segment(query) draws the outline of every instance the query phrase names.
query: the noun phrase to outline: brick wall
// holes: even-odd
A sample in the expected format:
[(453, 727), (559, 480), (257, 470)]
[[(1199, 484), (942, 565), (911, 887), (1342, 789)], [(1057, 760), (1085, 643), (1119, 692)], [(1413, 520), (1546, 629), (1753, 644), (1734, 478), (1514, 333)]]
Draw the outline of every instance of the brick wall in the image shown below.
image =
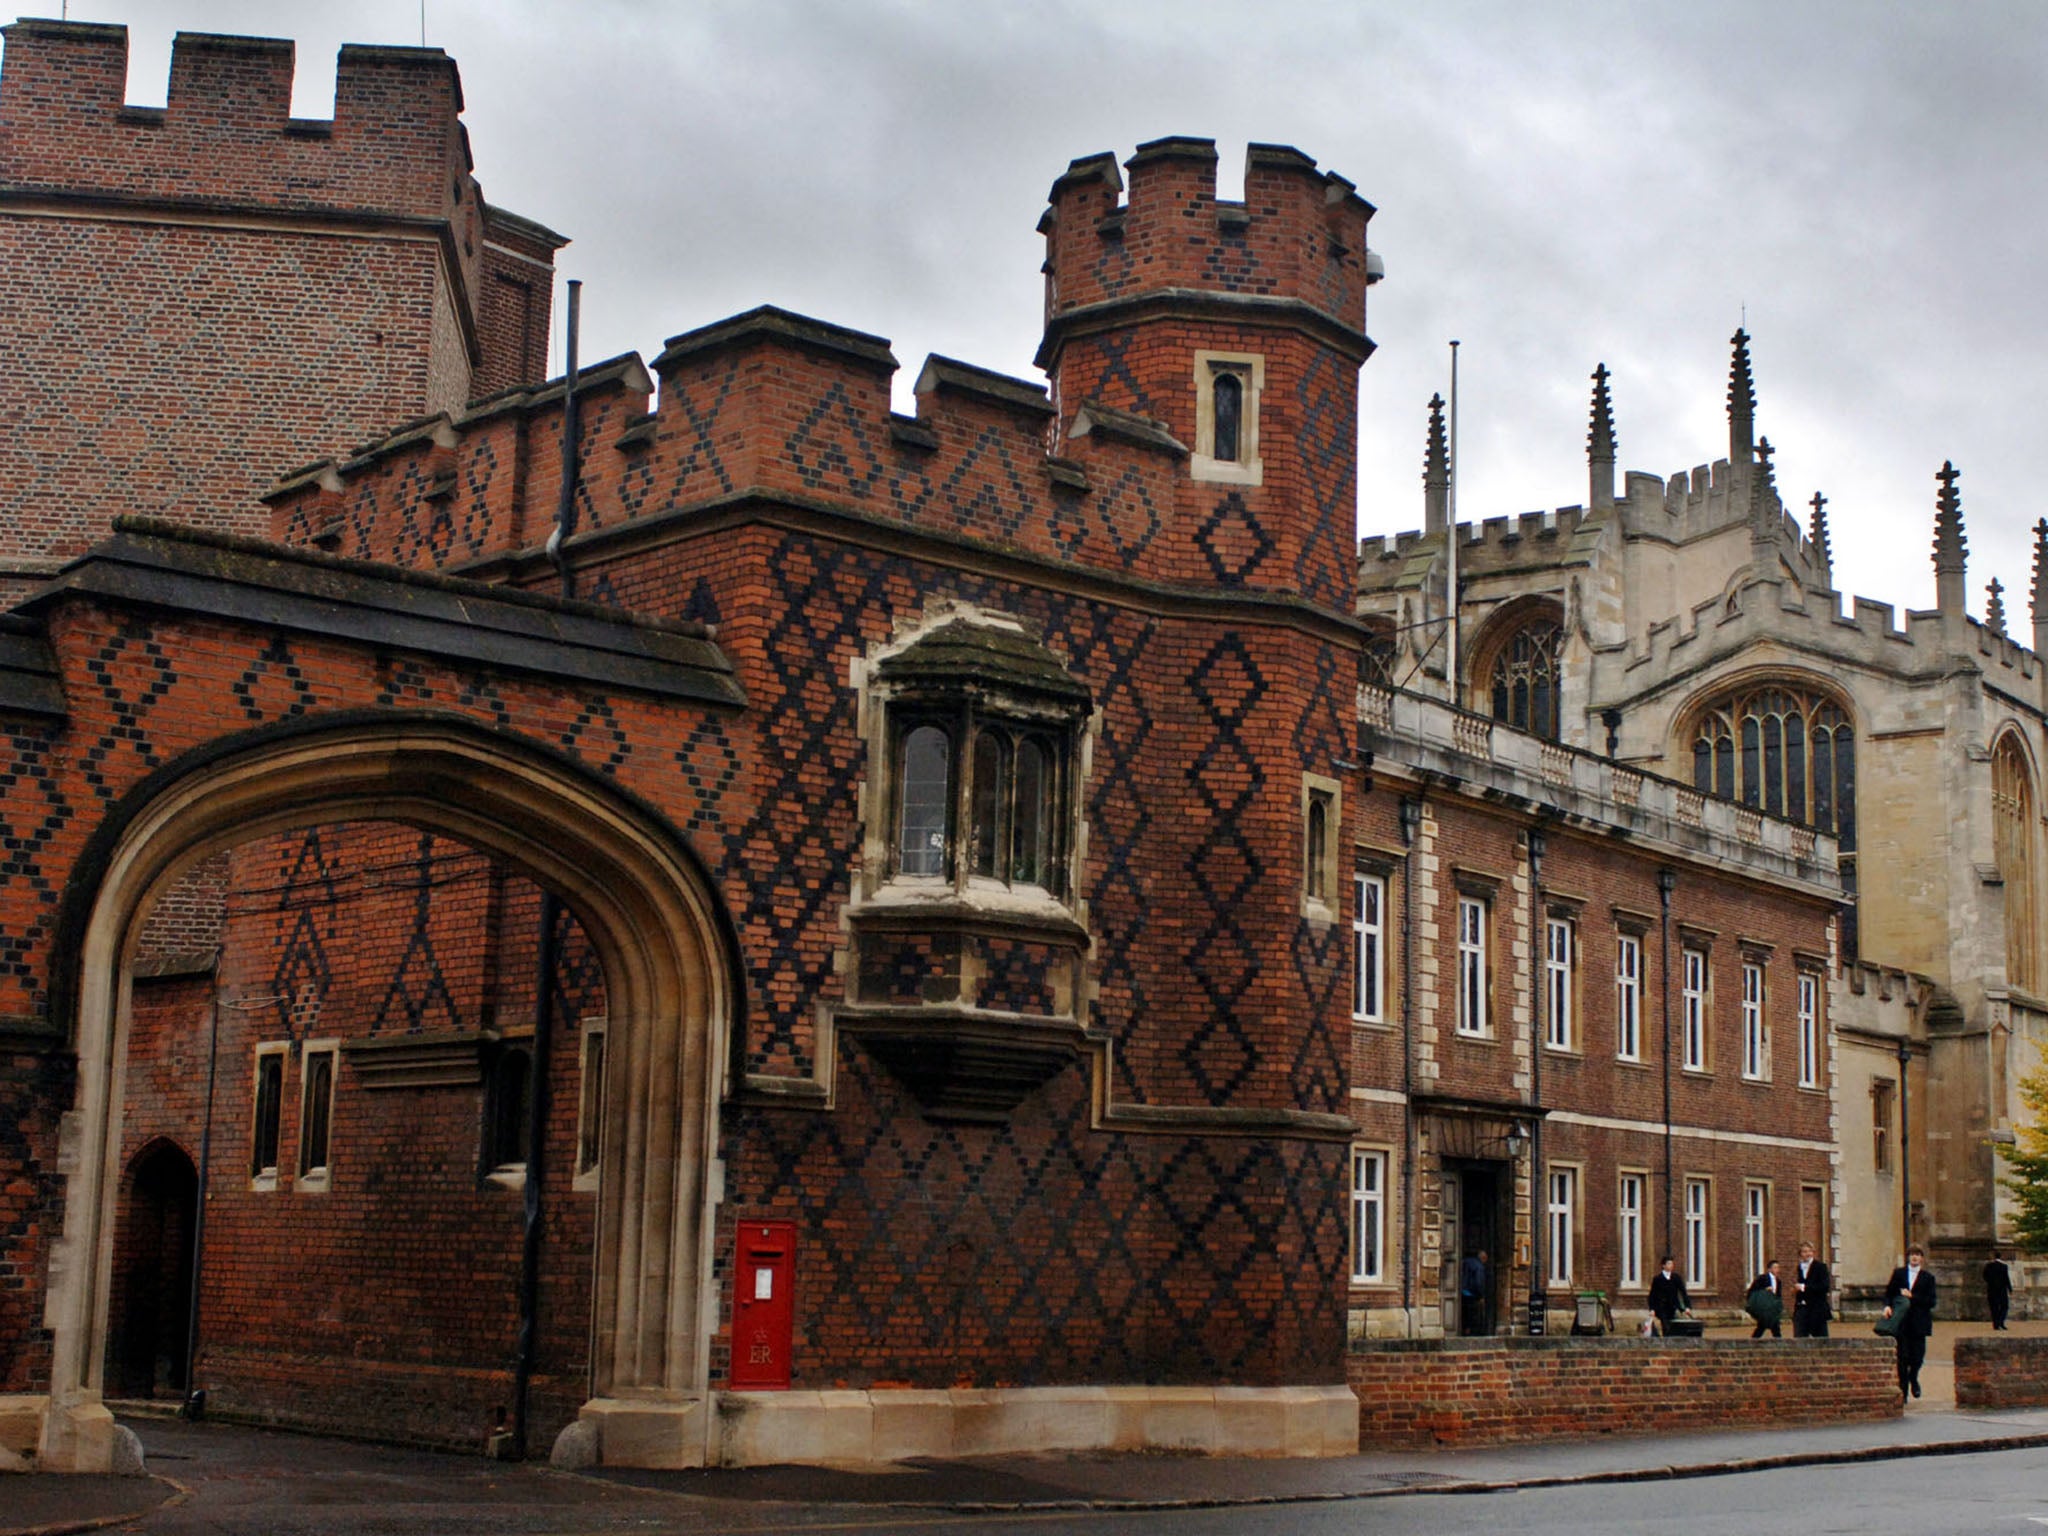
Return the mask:
[[(250, 534), (268, 527), (256, 495), (282, 470), (320, 452), (336, 452), (429, 409), (460, 408), (478, 376), (493, 388), (534, 377), (544, 365), (552, 253), (561, 238), (504, 214), (487, 264), (483, 194), (468, 170), (455, 65), (437, 49), (344, 49), (332, 123), (288, 118), (294, 54), (288, 41), (179, 34), (167, 109), (125, 107), (126, 28), (26, 20), (7, 27), (0, 69), (0, 337), (11, 363), (0, 379), (0, 415), (11, 423), (0, 449), (0, 501), (11, 514), (0, 536), (0, 600), (22, 596), (39, 574), (102, 536), (112, 515), (138, 511)], [(501, 294), (508, 262), (528, 286), (512, 312)]]
[(1954, 1342), (1955, 1393), (1959, 1409), (2048, 1407), (2048, 1337), (1987, 1336), (1957, 1338)]
[(1348, 1379), (1360, 1398), (1362, 1448), (1457, 1446), (1481, 1442), (1534, 1441), (1582, 1436), (1877, 1420), (1900, 1414), (1894, 1349), (1889, 1340), (1734, 1341), (1584, 1340), (1546, 1338), (1391, 1342), (1357, 1346), (1347, 1360)]

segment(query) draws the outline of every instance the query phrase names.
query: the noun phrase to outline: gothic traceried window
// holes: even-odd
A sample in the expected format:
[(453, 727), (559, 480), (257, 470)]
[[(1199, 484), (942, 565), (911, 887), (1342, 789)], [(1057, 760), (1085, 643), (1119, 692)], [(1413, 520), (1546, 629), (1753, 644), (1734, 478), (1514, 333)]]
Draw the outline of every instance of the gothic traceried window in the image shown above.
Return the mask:
[(1560, 686), (1563, 630), (1556, 618), (1547, 615), (1528, 619), (1500, 644), (1493, 654), (1488, 680), (1492, 716), (1518, 729), (1554, 741), (1560, 738)]
[(1790, 684), (1770, 683), (1719, 698), (1698, 713), (1692, 741), (1694, 786), (1701, 791), (1835, 834), (1845, 854), (1854, 850), (1854, 732), (1846, 712), (1831, 696)]
[(1381, 687), (1394, 686), (1394, 669), (1397, 652), (1397, 639), (1391, 627), (1370, 629), (1363, 645), (1360, 670), (1361, 680), (1368, 684)]
[[(1814, 827), (1837, 838), (1843, 887), (1853, 895), (1856, 888), (1856, 769), (1854, 728), (1847, 712), (1834, 696), (1796, 683), (1774, 681), (1750, 685), (1712, 699), (1695, 714), (1691, 738), (1694, 786), (1705, 793)], [(1844, 916), (1844, 953), (1857, 953), (1853, 907)]]
[(2011, 985), (2032, 993), (2039, 993), (2038, 939), (2035, 905), (2035, 867), (2033, 854), (2034, 798), (2031, 773), (2025, 752), (2017, 738), (2009, 732), (2000, 737), (1992, 756), (1992, 799), (1996, 861), (2004, 883), (2007, 980)]

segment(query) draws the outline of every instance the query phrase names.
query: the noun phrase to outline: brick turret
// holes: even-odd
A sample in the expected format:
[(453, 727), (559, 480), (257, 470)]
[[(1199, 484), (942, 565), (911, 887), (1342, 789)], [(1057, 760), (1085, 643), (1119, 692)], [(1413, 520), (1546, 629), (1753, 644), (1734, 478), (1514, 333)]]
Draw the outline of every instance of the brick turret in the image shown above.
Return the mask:
[(1112, 156), (1077, 159), (1053, 187), (1041, 229), (1047, 240), (1047, 322), (1039, 362), (1052, 376), (1057, 440), (1065, 444), (1077, 411), (1090, 403), (1155, 419), (1190, 452), (1177, 486), (1173, 523), (1150, 553), (1151, 573), (1170, 579), (1294, 593), (1332, 609), (1347, 609), (1355, 554), (1356, 370), (1373, 348), (1365, 333), (1368, 205), (1347, 182), (1292, 148), (1255, 144), (1248, 148), (1243, 202), (1218, 201), (1213, 140), (1169, 137), (1142, 145), (1127, 163), (1128, 196)]
[(112, 514), (140, 511), (243, 534), (264, 532), (268, 518), (255, 496), (284, 468), (432, 410), (457, 410), (473, 395), (528, 382), (544, 373), (553, 254), (563, 238), (486, 204), (471, 168), (456, 64), (438, 49), (343, 47), (331, 121), (291, 118), (294, 47), (286, 40), (179, 33), (163, 109), (124, 104), (128, 41), (125, 27), (26, 19), (0, 30), (0, 312), (9, 368), (0, 381), (0, 504), (10, 515), (0, 539), (0, 599), (19, 595), (33, 579), (103, 535)]

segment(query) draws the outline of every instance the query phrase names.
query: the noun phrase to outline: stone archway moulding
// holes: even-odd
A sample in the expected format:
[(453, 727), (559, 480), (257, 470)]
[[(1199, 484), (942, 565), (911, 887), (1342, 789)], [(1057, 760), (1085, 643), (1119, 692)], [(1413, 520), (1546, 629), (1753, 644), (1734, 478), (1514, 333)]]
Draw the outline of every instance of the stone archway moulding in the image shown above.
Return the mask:
[(46, 1469), (107, 1470), (114, 1454), (115, 1424), (101, 1401), (130, 1000), (126, 960), (153, 897), (206, 855), (259, 837), (342, 820), (400, 821), (447, 834), (511, 864), (560, 896), (581, 920), (605, 967), (612, 1016), (594, 1280), (591, 1390), (581, 1421), (604, 1461), (666, 1467), (701, 1464), (715, 1423), (708, 1396), (708, 1337), (715, 1310), (711, 1263), (717, 1116), (736, 995), (724, 912), (711, 882), (671, 825), (617, 786), (549, 750), (460, 721), (419, 716), (352, 720), (225, 742), (139, 789), (94, 881), (75, 952), (73, 1036), (79, 1067), (74, 1105), (64, 1118), (61, 1165), (67, 1177), (64, 1227), (52, 1253), (46, 1318), (53, 1331), (51, 1390), (39, 1460)]

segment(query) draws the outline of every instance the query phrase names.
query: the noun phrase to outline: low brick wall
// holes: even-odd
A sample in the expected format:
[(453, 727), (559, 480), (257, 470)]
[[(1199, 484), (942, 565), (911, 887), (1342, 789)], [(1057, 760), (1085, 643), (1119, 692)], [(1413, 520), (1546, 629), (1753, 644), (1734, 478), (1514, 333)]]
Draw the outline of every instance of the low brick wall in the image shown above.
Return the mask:
[(1374, 1342), (1353, 1346), (1347, 1376), (1360, 1401), (1362, 1448), (1410, 1448), (1570, 1438), (1580, 1436), (1886, 1419), (1901, 1413), (1894, 1345), (1882, 1339), (1671, 1341), (1625, 1337), (1596, 1339), (1520, 1338)]
[(1958, 1337), (1954, 1342), (1954, 1377), (1957, 1408), (2015, 1408), (2048, 1406), (2048, 1337), (1989, 1336), (1985, 1337)]

